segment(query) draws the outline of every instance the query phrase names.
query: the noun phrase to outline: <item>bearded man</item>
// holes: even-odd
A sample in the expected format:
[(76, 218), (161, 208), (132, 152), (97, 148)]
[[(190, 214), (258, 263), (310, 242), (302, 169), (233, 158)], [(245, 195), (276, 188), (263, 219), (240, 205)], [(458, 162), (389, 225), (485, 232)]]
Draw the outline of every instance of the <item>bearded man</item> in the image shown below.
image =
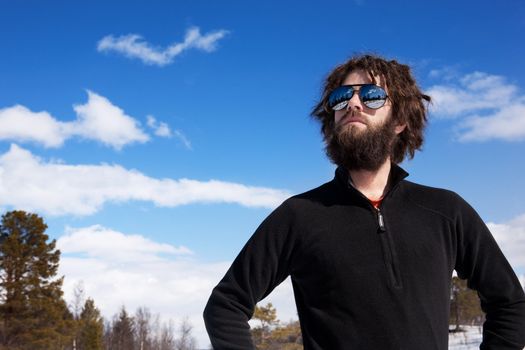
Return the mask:
[(481, 349), (522, 349), (525, 345), (525, 295), (517, 277), (481, 218), (462, 198), (450, 191), (423, 186), (404, 180), (409, 175), (397, 165), (422, 147), (427, 105), (431, 98), (420, 91), (408, 66), (376, 56), (364, 55), (352, 58), (332, 71), (325, 82), (323, 95), (311, 114), (320, 121), (328, 157), (338, 166), (333, 180), (305, 193), (289, 198), (266, 218), (243, 248), (224, 277), (214, 289), (204, 312), (205, 323), (214, 349), (254, 349), (248, 321), (253, 315), (255, 305), (287, 277), (291, 276), (305, 350), (369, 350), (380, 349), (413, 350), (447, 350), (451, 279), (454, 269), (479, 295), (482, 309), (486, 314)]

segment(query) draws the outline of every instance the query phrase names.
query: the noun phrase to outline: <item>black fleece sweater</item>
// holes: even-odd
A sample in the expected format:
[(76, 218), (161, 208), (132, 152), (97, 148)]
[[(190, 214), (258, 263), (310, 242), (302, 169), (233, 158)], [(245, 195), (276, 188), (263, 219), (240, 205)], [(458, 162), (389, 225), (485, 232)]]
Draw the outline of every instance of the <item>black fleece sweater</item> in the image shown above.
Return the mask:
[(451, 278), (454, 268), (460, 278), (467, 279), (469, 288), (477, 290), (486, 319), (483, 328), (483, 342), (480, 348), (485, 350), (522, 349), (525, 345), (525, 294), (515, 274), (482, 220), (466, 202), (453, 192), (423, 186), (403, 180), (408, 174), (393, 164), (390, 176), (391, 187), (377, 211), (359, 191), (348, 185), (348, 173), (339, 167), (333, 180), (315, 189), (287, 200), (265, 219), (241, 251), (224, 277), (214, 289), (204, 312), (205, 322), (214, 350), (254, 349), (248, 323), (257, 302), (264, 298), (290, 274), (292, 281), (305, 350), (321, 349), (368, 350), (444, 350), (448, 348), (448, 330)]

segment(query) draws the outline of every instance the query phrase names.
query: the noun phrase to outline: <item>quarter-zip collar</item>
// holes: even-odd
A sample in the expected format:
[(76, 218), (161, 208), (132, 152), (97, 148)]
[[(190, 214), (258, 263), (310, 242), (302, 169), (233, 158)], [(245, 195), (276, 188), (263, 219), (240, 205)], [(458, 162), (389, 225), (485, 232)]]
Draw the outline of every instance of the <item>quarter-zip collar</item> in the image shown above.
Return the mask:
[[(396, 164), (391, 162), (391, 168), (390, 170), (388, 183), (390, 184), (390, 190), (386, 193), (384, 198), (386, 198), (391, 191), (403, 180), (409, 175), (406, 171)], [(348, 189), (364, 198), (366, 198), (356, 189), (351, 185), (349, 173), (347, 169), (339, 165), (335, 172), (334, 182), (336, 182), (343, 187)]]

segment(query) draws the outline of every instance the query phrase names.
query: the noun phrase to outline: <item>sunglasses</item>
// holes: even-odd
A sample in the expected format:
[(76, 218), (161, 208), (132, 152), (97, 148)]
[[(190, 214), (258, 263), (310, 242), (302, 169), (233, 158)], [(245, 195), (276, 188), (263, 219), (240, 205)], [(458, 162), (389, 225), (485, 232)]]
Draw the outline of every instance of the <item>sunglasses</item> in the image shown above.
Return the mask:
[[(347, 107), (349, 100), (354, 96), (354, 92), (358, 91), (358, 95), (361, 102), (367, 107), (373, 109), (381, 108), (385, 103), (388, 97), (388, 96), (385, 90), (379, 86), (372, 84), (356, 84), (352, 85), (344, 85), (337, 88), (330, 93), (328, 100), (328, 107), (334, 111), (338, 111)], [(354, 87), (361, 87), (358, 90)]]

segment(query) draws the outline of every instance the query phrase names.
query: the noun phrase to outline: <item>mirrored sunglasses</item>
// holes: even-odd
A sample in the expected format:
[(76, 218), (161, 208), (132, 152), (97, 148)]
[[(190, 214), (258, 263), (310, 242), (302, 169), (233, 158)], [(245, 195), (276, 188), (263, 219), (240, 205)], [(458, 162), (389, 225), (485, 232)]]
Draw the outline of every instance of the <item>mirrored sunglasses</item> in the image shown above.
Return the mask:
[[(388, 97), (385, 90), (381, 87), (373, 84), (356, 84), (352, 85), (344, 85), (337, 88), (329, 94), (328, 103), (328, 107), (334, 111), (342, 110), (347, 107), (349, 100), (354, 96), (354, 92), (358, 91), (358, 95), (361, 102), (367, 107), (373, 109), (378, 109), (385, 105), (385, 103)], [(360, 87), (359, 89), (355, 89), (355, 87)]]

